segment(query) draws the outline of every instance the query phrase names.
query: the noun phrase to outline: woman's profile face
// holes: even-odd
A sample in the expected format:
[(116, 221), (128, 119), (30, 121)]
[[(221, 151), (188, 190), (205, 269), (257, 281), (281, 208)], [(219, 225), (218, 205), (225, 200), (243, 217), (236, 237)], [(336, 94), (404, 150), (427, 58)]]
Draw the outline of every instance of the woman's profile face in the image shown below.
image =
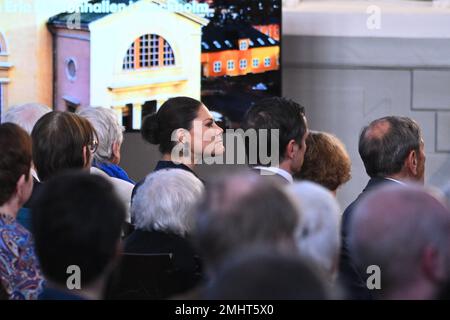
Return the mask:
[(222, 155), (225, 150), (223, 143), (223, 129), (216, 124), (213, 117), (207, 108), (207, 107), (202, 104), (194, 121), (191, 130), (189, 131), (191, 138), (191, 151), (194, 155), (196, 159), (202, 159)]

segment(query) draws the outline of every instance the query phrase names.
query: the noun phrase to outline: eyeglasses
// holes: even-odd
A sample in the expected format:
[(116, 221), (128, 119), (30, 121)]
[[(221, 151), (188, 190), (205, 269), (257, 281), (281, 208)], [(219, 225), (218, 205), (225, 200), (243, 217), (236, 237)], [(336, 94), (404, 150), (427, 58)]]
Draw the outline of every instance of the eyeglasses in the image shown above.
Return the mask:
[(97, 150), (98, 148), (98, 144), (99, 144), (97, 139), (95, 139), (88, 145), (89, 151), (92, 153), (90, 154), (94, 154)]

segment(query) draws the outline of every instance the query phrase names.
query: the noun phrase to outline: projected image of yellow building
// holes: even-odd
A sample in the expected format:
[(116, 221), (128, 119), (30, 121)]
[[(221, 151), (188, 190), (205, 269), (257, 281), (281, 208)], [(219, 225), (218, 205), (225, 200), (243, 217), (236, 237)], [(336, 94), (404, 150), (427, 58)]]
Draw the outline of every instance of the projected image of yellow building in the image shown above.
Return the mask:
[[(34, 102), (52, 106), (53, 71), (52, 60), (52, 37), (47, 27), (47, 19), (61, 10), (61, 0), (0, 0), (0, 113), (5, 113), (9, 106)], [(82, 0), (64, 0), (65, 6), (80, 3)]]
[(127, 128), (140, 129), (142, 117), (154, 111), (169, 98), (176, 96), (188, 96), (201, 99), (201, 29), (209, 21), (194, 14), (187, 12), (173, 12), (160, 5), (161, 1), (142, 0), (129, 6), (125, 10), (110, 14), (82, 14), (79, 22), (80, 28), (70, 30), (70, 13), (56, 15), (50, 19), (49, 26), (54, 36), (55, 47), (54, 63), (55, 67), (55, 107), (60, 110), (73, 110), (80, 107), (91, 106), (113, 107)]

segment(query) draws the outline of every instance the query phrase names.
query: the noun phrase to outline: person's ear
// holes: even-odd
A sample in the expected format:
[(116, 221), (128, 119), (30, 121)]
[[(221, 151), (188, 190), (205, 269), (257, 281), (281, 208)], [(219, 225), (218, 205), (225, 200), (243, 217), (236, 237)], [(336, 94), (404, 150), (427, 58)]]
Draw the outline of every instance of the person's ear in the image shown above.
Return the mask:
[(285, 156), (289, 159), (293, 159), (294, 158), (297, 151), (299, 150), (300, 146), (297, 144), (295, 140), (291, 139), (288, 143), (287, 147), (286, 148), (286, 152)]
[(17, 198), (20, 200), (18, 201), (25, 203), (28, 199), (26, 198), (30, 196), (28, 194), (27, 196), (28, 189), (27, 191), (29, 181), (28, 179), (32, 179), (32, 177), (30, 175), (27, 180), (27, 178), (25, 174), (23, 174), (19, 179), (17, 183), (16, 184), (16, 190)]
[(118, 165), (120, 163), (121, 157), (121, 144), (118, 142), (114, 142), (112, 146), (112, 157), (111, 162)]
[(184, 129), (177, 129), (176, 134), (176, 141), (179, 143), (184, 144), (188, 142), (187, 131)]
[(418, 174), (418, 155), (416, 151), (417, 150), (412, 150), (409, 154), (406, 160), (406, 165), (409, 171), (415, 176)]

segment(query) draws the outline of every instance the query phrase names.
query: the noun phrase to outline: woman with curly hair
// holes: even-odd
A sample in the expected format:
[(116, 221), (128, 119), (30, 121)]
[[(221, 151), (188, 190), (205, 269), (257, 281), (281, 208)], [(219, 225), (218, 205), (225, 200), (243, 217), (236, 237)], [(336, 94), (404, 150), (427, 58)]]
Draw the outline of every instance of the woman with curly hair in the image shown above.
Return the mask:
[(294, 177), (301, 180), (307, 180), (315, 182), (323, 186), (328, 189), (336, 195), (337, 189), (342, 185), (350, 180), (351, 176), (351, 161), (344, 144), (338, 138), (331, 134), (325, 132), (311, 131), (306, 141), (307, 147), (304, 162), (301, 171)]

